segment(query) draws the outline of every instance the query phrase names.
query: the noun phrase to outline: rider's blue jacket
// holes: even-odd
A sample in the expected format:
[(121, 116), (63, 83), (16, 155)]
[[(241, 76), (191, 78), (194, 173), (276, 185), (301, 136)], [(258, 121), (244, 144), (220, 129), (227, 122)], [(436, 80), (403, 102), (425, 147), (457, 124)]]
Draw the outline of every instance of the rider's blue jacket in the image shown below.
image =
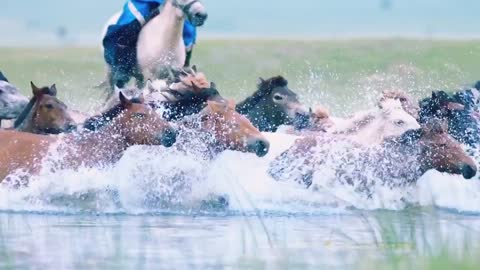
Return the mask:
[[(150, 19), (152, 18), (159, 6), (163, 4), (164, 0), (130, 0), (126, 2), (123, 8), (123, 11), (116, 25), (120, 26), (123, 25), (127, 25), (136, 20), (143, 25)], [(190, 48), (195, 43), (196, 37), (196, 27), (191, 24), (188, 20), (185, 20), (183, 32), (183, 37), (186, 48)]]

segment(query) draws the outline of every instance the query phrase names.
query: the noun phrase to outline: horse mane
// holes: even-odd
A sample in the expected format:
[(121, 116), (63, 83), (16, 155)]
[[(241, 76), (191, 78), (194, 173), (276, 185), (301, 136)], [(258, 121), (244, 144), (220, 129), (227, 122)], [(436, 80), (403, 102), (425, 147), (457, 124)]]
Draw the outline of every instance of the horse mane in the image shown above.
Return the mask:
[(9, 82), (5, 75), (0, 71), (0, 81)]
[[(26, 121), (27, 119), (31, 119), (33, 117), (32, 112), (35, 105), (38, 100), (36, 95), (32, 96), (32, 97), (27, 105), (14, 122), (14, 128), (17, 129), (21, 127)], [(42, 94), (47, 95), (51, 95), (52, 97), (54, 93), (53, 93), (49, 87), (42, 87), (40, 90)]]
[(266, 80), (260, 78), (260, 82), (257, 86), (257, 90), (249, 97), (247, 97), (244, 101), (237, 103), (237, 109), (241, 114), (245, 114), (256, 106), (260, 101), (264, 97), (270, 94), (274, 88), (279, 87), (286, 87), (288, 84), (288, 82), (283, 76), (279, 75), (278, 76), (272, 77)]
[[(126, 107), (121, 104), (117, 104), (99, 115), (88, 118), (84, 123), (83, 126), (84, 129), (92, 131), (97, 131), (102, 128), (108, 124), (112, 122), (112, 120), (119, 116), (125, 109), (125, 108)], [(130, 100), (132, 103), (139, 104), (143, 104), (143, 102), (138, 98), (133, 98)]]

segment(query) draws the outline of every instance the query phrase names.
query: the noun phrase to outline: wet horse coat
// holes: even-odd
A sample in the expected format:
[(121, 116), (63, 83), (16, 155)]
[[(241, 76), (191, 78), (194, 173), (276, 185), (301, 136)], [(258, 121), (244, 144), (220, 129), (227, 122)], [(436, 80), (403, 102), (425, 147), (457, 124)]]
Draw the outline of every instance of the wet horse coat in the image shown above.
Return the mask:
[(38, 174), (42, 167), (43, 160), (48, 158), (51, 151), (65, 155), (60, 161), (56, 169), (69, 168), (73, 169), (83, 166), (100, 166), (117, 161), (121, 156), (124, 150), (133, 145), (163, 145), (167, 147), (171, 146), (176, 140), (176, 132), (149, 107), (136, 101), (128, 100), (121, 94), (121, 103), (105, 114), (112, 117), (107, 121), (95, 132), (86, 131), (59, 136), (47, 136), (14, 131), (0, 131), (0, 181), (4, 180), (7, 176), (19, 170), (32, 174)]
[(271, 163), (269, 171), (273, 178), (280, 181), (296, 181), (308, 187), (315, 183), (315, 174), (324, 170), (329, 172), (334, 171), (334, 180), (356, 187), (356, 190), (371, 195), (375, 186), (379, 184), (390, 186), (403, 186), (415, 184), (418, 179), (427, 171), (431, 169), (453, 174), (460, 174), (469, 179), (475, 176), (477, 169), (475, 163), (455, 140), (450, 137), (443, 126), (436, 121), (420, 129), (408, 131), (399, 137), (385, 141), (380, 147), (370, 148), (364, 148), (344, 138), (336, 136), (326, 136), (310, 137), (298, 140), (291, 148), (283, 153)]

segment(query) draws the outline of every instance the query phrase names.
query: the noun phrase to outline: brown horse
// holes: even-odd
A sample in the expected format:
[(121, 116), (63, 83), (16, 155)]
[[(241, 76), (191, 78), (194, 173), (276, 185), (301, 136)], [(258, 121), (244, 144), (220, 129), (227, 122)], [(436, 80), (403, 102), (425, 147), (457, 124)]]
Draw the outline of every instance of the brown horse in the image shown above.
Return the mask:
[(115, 162), (120, 158), (125, 149), (133, 145), (162, 145), (169, 148), (176, 140), (176, 131), (147, 105), (143, 104), (141, 99), (129, 100), (121, 92), (120, 97), (121, 103), (104, 114), (104, 119), (108, 119), (96, 132), (86, 131), (58, 136), (46, 136), (14, 131), (0, 131), (0, 181), (17, 170), (23, 170), (31, 174), (37, 174), (42, 166), (42, 161), (49, 156), (49, 152), (54, 149), (63, 154), (65, 158), (58, 163), (59, 168), (77, 168), (81, 166), (87, 166), (91, 167)]
[[(191, 131), (196, 132), (198, 135), (192, 135), (188, 138), (184, 136), (188, 140), (193, 136), (201, 136), (201, 143), (205, 145), (211, 157), (225, 150), (229, 150), (253, 153), (260, 157), (264, 156), (268, 153), (270, 145), (267, 139), (261, 133), (247, 118), (235, 111), (235, 103), (232, 101), (207, 101), (207, 107), (198, 114), (185, 118), (182, 122), (184, 126)], [(187, 141), (184, 145), (189, 145)]]
[(70, 131), (76, 128), (75, 122), (70, 115), (66, 105), (56, 97), (57, 91), (55, 84), (50, 87), (46, 87), (38, 88), (32, 81), (31, 85), (33, 96), (26, 107), (16, 120), (14, 124), (15, 130), (37, 134), (57, 134)]
[[(473, 178), (478, 170), (475, 163), (462, 148), (460, 144), (448, 135), (445, 126), (438, 122), (434, 121), (419, 129), (405, 132), (402, 136), (385, 141), (381, 147), (372, 149), (361, 148), (354, 143), (347, 142), (340, 137), (311, 137), (298, 140), (293, 147), (280, 155), (270, 166), (269, 173), (277, 180), (287, 181), (292, 179), (308, 186), (312, 185), (314, 173), (322, 170), (322, 166), (338, 166), (333, 168), (337, 180), (355, 186), (362, 191), (371, 192), (376, 183), (386, 184), (390, 186), (403, 186), (415, 183), (427, 170), (434, 169), (441, 172), (464, 175), (462, 176), (467, 179)], [(339, 144), (343, 147), (340, 151)]]

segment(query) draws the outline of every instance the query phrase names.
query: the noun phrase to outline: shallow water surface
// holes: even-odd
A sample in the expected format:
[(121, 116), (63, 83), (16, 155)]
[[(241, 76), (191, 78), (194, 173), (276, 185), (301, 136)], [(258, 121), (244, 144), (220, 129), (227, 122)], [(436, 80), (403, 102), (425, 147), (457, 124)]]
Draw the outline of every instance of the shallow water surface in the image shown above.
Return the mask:
[(281, 215), (245, 216), (229, 213), (218, 215), (152, 215), (138, 216), (120, 215), (106, 216), (84, 215), (46, 215), (15, 213), (0, 213), (0, 225), (2, 237), (0, 244), (0, 267), (51, 269), (97, 268), (102, 269), (116, 268), (131, 269), (221, 269), (225, 268), (258, 269), (268, 268), (273, 269), (283, 266), (307, 268), (312, 267), (331, 267), (341, 269), (356, 268), (371, 261), (385, 259), (390, 253), (407, 254), (413, 258), (423, 255), (435, 255), (441, 251), (438, 247), (442, 246), (457, 251), (464, 245), (471, 245), (472, 250), (478, 246), (478, 241), (473, 241), (472, 232), (480, 232), (480, 220), (478, 216), (459, 215), (451, 213), (416, 209), (399, 212), (362, 212), (354, 211), (341, 214), (295, 215)]

